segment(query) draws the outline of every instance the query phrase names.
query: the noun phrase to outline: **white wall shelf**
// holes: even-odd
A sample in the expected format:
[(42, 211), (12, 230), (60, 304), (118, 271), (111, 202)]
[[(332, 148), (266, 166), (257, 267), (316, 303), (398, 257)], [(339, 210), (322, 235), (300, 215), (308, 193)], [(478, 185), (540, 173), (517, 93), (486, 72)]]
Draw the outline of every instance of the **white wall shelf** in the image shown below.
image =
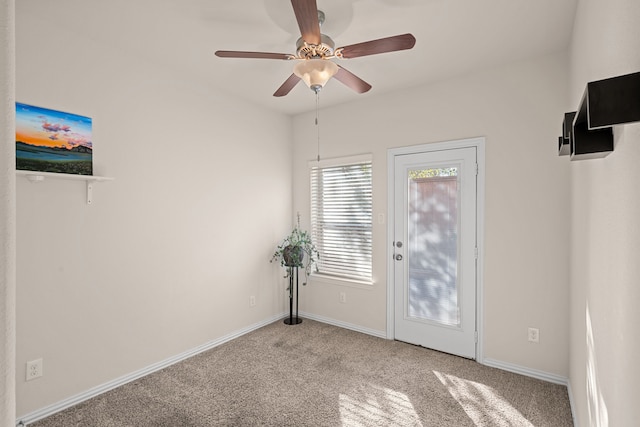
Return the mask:
[(93, 188), (93, 184), (96, 182), (112, 181), (116, 178), (102, 176), (90, 175), (69, 174), (20, 170), (16, 170), (16, 174), (19, 176), (23, 176), (32, 183), (38, 183), (50, 178), (57, 179), (86, 181), (87, 193), (87, 204), (92, 204)]

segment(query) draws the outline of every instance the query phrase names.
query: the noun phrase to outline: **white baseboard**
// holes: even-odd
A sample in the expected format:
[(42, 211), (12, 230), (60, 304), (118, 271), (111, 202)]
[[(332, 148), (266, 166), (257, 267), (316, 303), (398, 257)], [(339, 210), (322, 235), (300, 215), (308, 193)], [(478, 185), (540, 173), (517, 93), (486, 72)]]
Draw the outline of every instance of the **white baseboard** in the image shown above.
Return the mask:
[(573, 424), (574, 427), (579, 427), (578, 419), (577, 418), (576, 413), (577, 415), (575, 404), (573, 392), (570, 379), (569, 381), (568, 379), (567, 386), (568, 392), (570, 405), (572, 414)]
[[(283, 318), (287, 316), (287, 313), (281, 313), (272, 317), (177, 355), (139, 370), (113, 380), (61, 401), (20, 417), (16, 423), (16, 427), (23, 427), (106, 392), (130, 382), (211, 349)], [(574, 425), (578, 426), (575, 414), (575, 408), (571, 386), (568, 379), (558, 375), (492, 359), (485, 358), (482, 363), (484, 365), (558, 384), (567, 386)], [(367, 328), (337, 320), (300, 311), (300, 316), (313, 320), (381, 338), (387, 339), (386, 332)]]
[[(484, 365), (542, 380), (567, 387), (574, 427), (578, 427), (576, 415), (576, 411), (571, 384), (568, 378), (558, 375), (510, 363), (488, 358), (485, 358), (477, 362)], [(385, 331), (379, 331), (370, 329), (310, 313), (300, 312), (300, 316), (313, 320), (352, 330), (381, 338), (387, 339)]]
[(386, 331), (380, 331), (363, 327), (345, 322), (317, 315), (310, 313), (302, 312), (302, 311), (298, 314), (302, 317), (328, 324), (366, 334), (385, 339), (387, 338)]
[(42, 419), (113, 389), (179, 362), (239, 337), (283, 318), (284, 314), (278, 314), (267, 319), (209, 342), (167, 359), (126, 375), (113, 380), (56, 403), (40, 409), (18, 418), (15, 426), (22, 427)]
[[(559, 375), (524, 367), (506, 362), (499, 361), (494, 359), (487, 358), (477, 362), (484, 365), (519, 374), (560, 385), (566, 386), (567, 388), (574, 427), (578, 427), (576, 412), (571, 384), (568, 378)], [(329, 318), (305, 312), (300, 312), (300, 316), (313, 320), (352, 330), (381, 338), (387, 339), (385, 331), (379, 331), (370, 329)]]
[(493, 367), (507, 371), (527, 376), (549, 382), (561, 385), (566, 386), (568, 394), (573, 423), (574, 427), (578, 427), (579, 426), (576, 415), (576, 410), (573, 393), (570, 380), (567, 378), (559, 375), (524, 367), (517, 365), (492, 359), (484, 359), (483, 364), (487, 366)]
[(492, 367), (519, 374), (557, 384), (567, 386), (569, 382), (567, 378), (559, 375), (517, 365), (488, 358), (484, 358), (482, 364)]

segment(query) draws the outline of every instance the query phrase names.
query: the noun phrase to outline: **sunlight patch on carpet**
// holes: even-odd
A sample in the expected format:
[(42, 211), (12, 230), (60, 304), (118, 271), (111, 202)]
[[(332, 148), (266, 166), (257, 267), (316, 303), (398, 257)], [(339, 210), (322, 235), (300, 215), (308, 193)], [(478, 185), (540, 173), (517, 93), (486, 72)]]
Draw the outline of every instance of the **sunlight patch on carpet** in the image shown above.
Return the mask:
[(373, 425), (397, 425), (423, 427), (416, 412), (407, 395), (390, 389), (371, 385), (367, 390), (358, 390), (356, 394), (349, 395), (345, 394), (339, 394), (339, 403), (342, 427), (365, 427)]
[(483, 384), (434, 371), (434, 373), (438, 378), (447, 388), (452, 397), (460, 404), (468, 416), (477, 426), (524, 427), (534, 427), (534, 425), (529, 421), (515, 408), (505, 399), (498, 394), (490, 387)]

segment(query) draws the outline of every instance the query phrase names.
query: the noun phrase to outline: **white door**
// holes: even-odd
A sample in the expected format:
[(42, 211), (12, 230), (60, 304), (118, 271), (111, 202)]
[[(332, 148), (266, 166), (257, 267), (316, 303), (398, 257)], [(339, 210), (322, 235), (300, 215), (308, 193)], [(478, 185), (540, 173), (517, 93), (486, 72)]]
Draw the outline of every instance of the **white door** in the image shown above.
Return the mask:
[(476, 275), (477, 159), (476, 146), (394, 156), (394, 296), (394, 333), (395, 339), (472, 359), (476, 359)]

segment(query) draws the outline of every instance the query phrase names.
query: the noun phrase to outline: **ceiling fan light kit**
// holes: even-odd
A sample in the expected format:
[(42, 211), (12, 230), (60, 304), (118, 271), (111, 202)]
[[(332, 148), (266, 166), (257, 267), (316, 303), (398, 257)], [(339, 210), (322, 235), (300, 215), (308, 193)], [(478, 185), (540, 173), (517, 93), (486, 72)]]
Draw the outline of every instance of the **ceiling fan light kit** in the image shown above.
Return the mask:
[(293, 73), (305, 82), (304, 83), (315, 92), (319, 92), (324, 87), (328, 80), (338, 72), (338, 66), (333, 62), (329, 60), (316, 58), (299, 62), (294, 67)]
[(317, 9), (316, 0), (291, 0), (301, 36), (296, 45), (296, 55), (277, 53), (254, 52), (244, 51), (215, 51), (216, 56), (224, 58), (241, 58), (264, 59), (295, 60), (301, 61), (294, 66), (293, 73), (273, 95), (277, 97), (287, 95), (297, 84), (301, 79), (313, 91), (317, 94), (332, 77), (358, 93), (363, 93), (371, 89), (371, 85), (331, 60), (332, 58), (345, 59), (409, 49), (413, 48), (416, 41), (414, 35), (406, 34), (374, 40), (337, 48), (330, 37), (320, 33), (320, 25), (324, 22), (325, 14)]

